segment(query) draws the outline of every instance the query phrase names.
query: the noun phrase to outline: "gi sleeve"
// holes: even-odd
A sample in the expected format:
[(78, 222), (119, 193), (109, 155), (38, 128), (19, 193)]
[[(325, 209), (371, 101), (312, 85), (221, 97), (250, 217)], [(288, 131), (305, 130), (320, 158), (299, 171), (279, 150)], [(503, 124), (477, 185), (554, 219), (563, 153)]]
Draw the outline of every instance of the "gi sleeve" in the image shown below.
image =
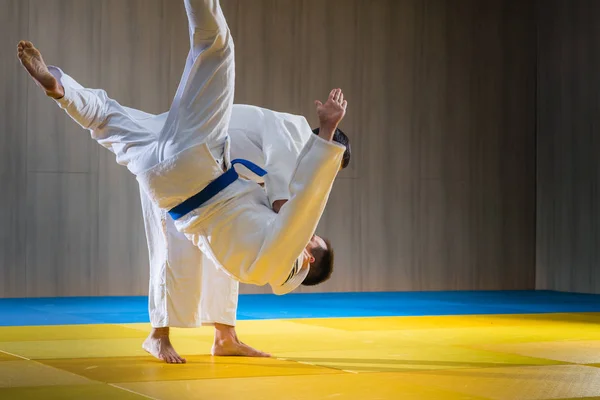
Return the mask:
[(325, 207), (336, 176), (339, 170), (345, 147), (334, 142), (327, 142), (316, 135), (312, 135), (301, 152), (289, 187), (290, 195), (289, 201), (283, 206), (270, 227), (262, 248), (256, 261), (257, 266), (261, 268), (260, 264), (275, 265), (281, 266), (270, 282), (271, 286), (280, 285), (289, 277), (291, 271), (306, 245), (310, 240), (316, 229)]

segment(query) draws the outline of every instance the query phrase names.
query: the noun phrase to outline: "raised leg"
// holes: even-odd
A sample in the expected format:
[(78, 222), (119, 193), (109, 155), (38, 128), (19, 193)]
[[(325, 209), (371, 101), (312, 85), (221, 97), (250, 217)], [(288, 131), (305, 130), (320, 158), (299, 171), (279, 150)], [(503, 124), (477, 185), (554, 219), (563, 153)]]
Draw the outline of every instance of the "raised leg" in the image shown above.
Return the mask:
[(127, 166), (130, 171), (135, 174), (153, 166), (158, 162), (157, 147), (157, 133), (159, 129), (153, 119), (154, 116), (141, 111), (125, 107), (109, 97), (105, 91), (100, 89), (84, 88), (71, 77), (65, 74), (58, 68), (46, 65), (39, 50), (35, 48), (31, 42), (20, 41), (17, 48), (18, 57), (24, 67), (34, 80), (44, 91), (47, 95), (55, 99), (58, 105), (76, 122), (83, 128), (89, 130), (93, 139), (114, 153), (119, 164)]
[(214, 157), (220, 158), (227, 138), (227, 131), (233, 103), (235, 78), (234, 45), (218, 0), (184, 0), (189, 25), (190, 39), (190, 49), (185, 70), (181, 80), (161, 137), (161, 158), (165, 159), (181, 151), (198, 144), (207, 143)]
[(220, 6), (219, 0), (184, 0), (190, 34), (190, 43), (191, 49), (195, 49), (197, 46), (203, 44), (196, 41), (197, 37), (203, 40), (201, 32), (218, 33), (224, 34), (228, 32), (228, 27)]

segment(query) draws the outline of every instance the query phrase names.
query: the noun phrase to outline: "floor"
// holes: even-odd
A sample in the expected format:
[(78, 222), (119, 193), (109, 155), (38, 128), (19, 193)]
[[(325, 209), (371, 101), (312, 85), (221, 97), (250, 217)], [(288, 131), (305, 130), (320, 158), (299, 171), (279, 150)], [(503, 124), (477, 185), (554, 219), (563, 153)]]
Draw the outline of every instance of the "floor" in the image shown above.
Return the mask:
[(266, 295), (242, 296), (240, 300), (238, 333), (245, 342), (274, 354), (272, 359), (218, 358), (209, 356), (212, 334), (211, 328), (174, 331), (174, 344), (189, 359), (186, 365), (165, 365), (148, 356), (139, 348), (149, 329), (145, 298), (0, 299), (0, 399), (244, 399), (512, 399), (600, 399), (600, 296), (544, 292), (442, 292), (438, 293), (384, 293), (270, 296)]

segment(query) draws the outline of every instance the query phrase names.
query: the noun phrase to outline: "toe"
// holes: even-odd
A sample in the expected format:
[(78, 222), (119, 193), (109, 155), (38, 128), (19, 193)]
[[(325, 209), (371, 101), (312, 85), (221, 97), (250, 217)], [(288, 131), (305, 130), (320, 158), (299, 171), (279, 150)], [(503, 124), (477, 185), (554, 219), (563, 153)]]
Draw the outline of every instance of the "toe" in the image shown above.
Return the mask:
[(33, 46), (32, 42), (28, 41), (25, 41), (25, 47), (28, 48), (33, 48)]
[(181, 362), (181, 360), (179, 356), (173, 351), (169, 351), (169, 357), (172, 363), (176, 364), (180, 364)]
[(272, 356), (268, 353), (252, 348), (253, 352), (254, 352), (256, 357), (270, 357)]

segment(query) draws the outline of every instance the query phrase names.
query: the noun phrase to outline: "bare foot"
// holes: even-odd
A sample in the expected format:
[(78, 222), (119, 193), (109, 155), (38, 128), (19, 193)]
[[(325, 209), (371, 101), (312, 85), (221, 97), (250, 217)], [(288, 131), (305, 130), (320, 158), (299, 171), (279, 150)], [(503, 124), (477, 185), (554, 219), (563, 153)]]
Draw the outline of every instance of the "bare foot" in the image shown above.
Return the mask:
[(179, 364), (186, 363), (186, 359), (178, 355), (171, 343), (169, 337), (169, 327), (165, 328), (154, 328), (148, 337), (143, 343), (142, 348), (147, 352), (156, 358), (167, 363), (172, 363)]
[(46, 64), (43, 59), (39, 50), (35, 48), (31, 42), (27, 41), (20, 41), (18, 45), (18, 57), (24, 67), (38, 85), (45, 91), (48, 96), (59, 99), (64, 96), (64, 89), (49, 71)]
[(270, 357), (270, 354), (257, 350), (243, 343), (239, 340), (234, 326), (217, 323), (215, 323), (215, 334), (214, 341), (211, 353), (214, 356), (233, 356), (256, 357)]
[(255, 357), (271, 357), (271, 355), (267, 353), (257, 350), (239, 341), (225, 340), (227, 341), (214, 342), (211, 353), (214, 356), (232, 356)]

